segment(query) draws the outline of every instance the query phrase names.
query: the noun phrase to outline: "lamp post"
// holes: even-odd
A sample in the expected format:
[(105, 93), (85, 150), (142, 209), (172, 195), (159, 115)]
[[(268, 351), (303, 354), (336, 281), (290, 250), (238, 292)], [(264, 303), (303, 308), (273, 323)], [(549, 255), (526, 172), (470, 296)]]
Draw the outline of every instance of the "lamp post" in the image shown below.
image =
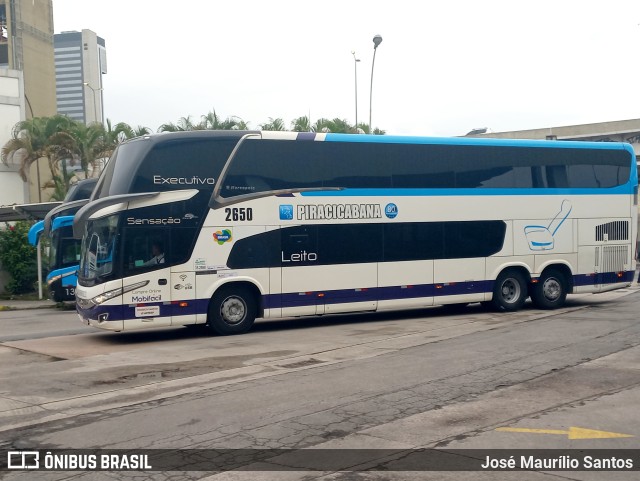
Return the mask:
[(357, 78), (357, 64), (361, 60), (356, 58), (355, 51), (350, 52), (352, 53), (354, 60), (354, 67), (355, 89), (355, 128), (356, 134), (358, 131), (358, 100), (357, 85), (358, 87)]
[(371, 76), (370, 93), (370, 105), (369, 128), (369, 134), (373, 133), (372, 120), (372, 96), (373, 76), (375, 60), (375, 56), (377, 48), (382, 41), (382, 37), (378, 34), (373, 37), (374, 49), (372, 64)]
[(101, 91), (104, 89), (100, 88), (96, 89), (89, 84), (89, 82), (83, 82), (83, 85), (91, 89), (91, 90), (93, 94), (94, 112), (94, 116), (96, 121), (100, 120), (103, 124), (104, 123), (101, 114), (100, 119), (98, 119), (98, 112), (96, 94), (97, 91)]

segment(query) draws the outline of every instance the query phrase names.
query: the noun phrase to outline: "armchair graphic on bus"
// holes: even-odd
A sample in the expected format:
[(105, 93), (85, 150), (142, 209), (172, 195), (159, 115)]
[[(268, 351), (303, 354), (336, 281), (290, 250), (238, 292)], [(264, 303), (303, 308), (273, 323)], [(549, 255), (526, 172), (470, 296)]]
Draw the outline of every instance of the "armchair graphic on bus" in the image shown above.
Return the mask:
[(570, 201), (565, 198), (562, 203), (560, 211), (556, 215), (550, 222), (548, 226), (534, 225), (525, 226), (524, 231), (528, 242), (530, 250), (536, 251), (551, 250), (554, 248), (554, 236), (560, 227), (568, 217), (572, 209), (572, 205)]

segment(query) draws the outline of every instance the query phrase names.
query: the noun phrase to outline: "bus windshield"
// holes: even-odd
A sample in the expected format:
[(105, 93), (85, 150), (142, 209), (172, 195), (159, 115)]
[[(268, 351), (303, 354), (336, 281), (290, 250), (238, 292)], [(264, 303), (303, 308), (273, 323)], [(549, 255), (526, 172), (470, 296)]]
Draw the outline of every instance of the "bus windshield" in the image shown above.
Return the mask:
[(77, 264), (80, 256), (80, 241), (73, 238), (72, 226), (64, 226), (52, 232), (51, 237), (51, 242), (49, 260), (49, 266), (51, 270), (59, 268), (69, 267)]
[(118, 235), (119, 216), (117, 214), (98, 219), (88, 224), (86, 234), (83, 240), (82, 255), (80, 262), (80, 274), (79, 278), (87, 285), (93, 285), (101, 283), (108, 279), (114, 272), (114, 264)]

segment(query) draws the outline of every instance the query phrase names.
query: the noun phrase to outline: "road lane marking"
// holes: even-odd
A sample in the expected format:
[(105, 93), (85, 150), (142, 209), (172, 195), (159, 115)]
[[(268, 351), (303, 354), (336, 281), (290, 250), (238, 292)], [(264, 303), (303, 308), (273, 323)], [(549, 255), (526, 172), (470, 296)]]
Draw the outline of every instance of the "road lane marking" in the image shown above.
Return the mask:
[(519, 428), (501, 427), (494, 430), (502, 432), (527, 433), (542, 434), (567, 435), (567, 439), (597, 439), (620, 438), (625, 438), (634, 437), (633, 435), (588, 429), (587, 428), (571, 427), (567, 430), (540, 429), (524, 428)]

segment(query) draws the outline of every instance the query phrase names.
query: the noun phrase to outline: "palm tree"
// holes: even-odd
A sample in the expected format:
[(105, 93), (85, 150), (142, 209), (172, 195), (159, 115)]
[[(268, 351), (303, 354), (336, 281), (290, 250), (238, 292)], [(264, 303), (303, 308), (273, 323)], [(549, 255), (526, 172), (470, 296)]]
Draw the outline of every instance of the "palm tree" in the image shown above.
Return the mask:
[(248, 130), (248, 124), (240, 118), (236, 116), (227, 117), (227, 118), (223, 120), (219, 117), (214, 109), (207, 114), (202, 116), (201, 125), (204, 125), (204, 129), (209, 130)]
[(317, 132), (328, 133), (356, 133), (355, 127), (350, 124), (347, 120), (338, 118), (331, 120), (325, 118), (321, 118), (313, 125), (313, 130)]
[(141, 136), (148, 135), (152, 133), (150, 129), (148, 127), (139, 125), (131, 130), (132, 136), (127, 138), (139, 137)]
[(356, 125), (356, 133), (369, 133), (369, 128), (368, 124), (362, 122)]
[[(72, 130), (71, 134), (75, 140), (76, 146), (72, 161), (79, 161), (81, 169), (84, 172), (85, 178), (89, 178), (89, 169), (93, 175), (99, 171), (98, 167), (99, 161), (105, 157), (109, 157), (118, 142), (118, 138), (120, 134), (118, 129), (114, 130), (111, 127), (111, 122), (107, 119), (108, 131), (102, 124), (97, 122), (87, 126), (79, 122)], [(68, 189), (69, 183), (65, 182)]]
[(136, 135), (130, 125), (124, 122), (120, 122), (113, 126), (111, 120), (107, 118), (106, 125), (99, 124), (102, 126), (105, 138), (105, 143), (112, 146), (114, 148), (121, 142), (127, 139), (132, 138)]
[(345, 119), (334, 118), (331, 122), (331, 131), (335, 133), (355, 133), (355, 127), (353, 126)]
[(310, 123), (308, 116), (302, 116), (295, 119), (291, 122), (291, 130), (297, 132), (312, 132), (313, 128)]
[(266, 131), (286, 131), (284, 121), (280, 118), (275, 119), (270, 117), (268, 122), (260, 125), (261, 130)]
[(160, 125), (160, 126), (157, 131), (158, 132), (176, 132), (182, 130), (180, 129), (179, 129), (177, 125), (173, 123), (167, 123)]
[(61, 159), (60, 163), (61, 167), (58, 173), (53, 175), (52, 179), (46, 183), (45, 183), (43, 187), (48, 188), (52, 188), (53, 192), (50, 197), (50, 201), (63, 201), (69, 189), (72, 180), (75, 175), (75, 171), (68, 169), (68, 159)]
[(29, 168), (35, 162), (41, 158), (46, 157), (53, 172), (55, 168), (55, 164), (60, 155), (64, 155), (73, 150), (73, 139), (68, 133), (75, 121), (64, 115), (56, 115), (52, 117), (35, 117), (31, 119), (18, 122), (13, 128), (12, 137), (1, 149), (1, 159), (5, 165), (11, 162), (20, 164), (19, 173), (23, 181), (27, 181)]
[(320, 118), (313, 124), (312, 129), (314, 132), (325, 133), (331, 132), (330, 127), (330, 122), (328, 119), (324, 118)]
[(190, 115), (189, 116), (180, 118), (177, 124), (171, 123), (163, 124), (159, 127), (158, 132), (172, 132), (183, 131), (204, 130), (205, 128), (202, 122), (198, 123), (194, 123)]

